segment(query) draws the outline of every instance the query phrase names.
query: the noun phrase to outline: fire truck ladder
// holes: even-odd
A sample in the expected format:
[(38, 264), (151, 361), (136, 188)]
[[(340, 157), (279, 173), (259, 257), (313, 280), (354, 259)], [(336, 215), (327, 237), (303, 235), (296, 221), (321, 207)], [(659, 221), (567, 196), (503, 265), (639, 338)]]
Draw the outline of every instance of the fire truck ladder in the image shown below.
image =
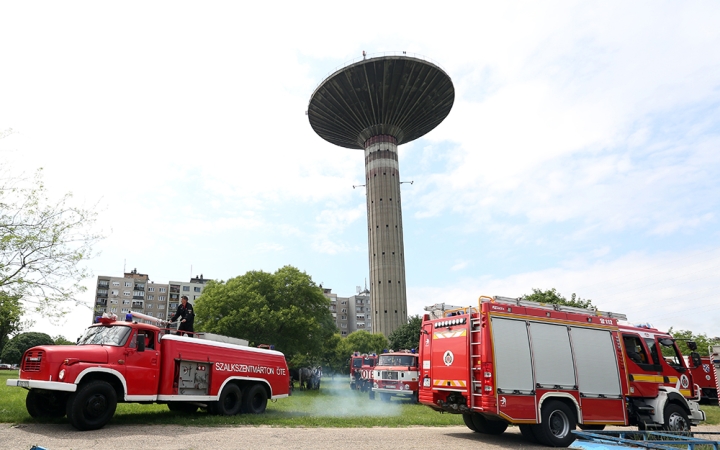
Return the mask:
[(474, 308), (469, 308), (468, 315), (469, 348), (468, 353), (470, 356), (470, 376), (469, 378), (471, 382), (469, 399), (471, 410), (479, 406), (482, 399), (482, 384), (483, 376), (481, 356), (481, 315), (478, 310), (477, 314), (474, 314)]
[(517, 306), (528, 307), (565, 312), (591, 315), (601, 317), (606, 317), (621, 320), (628, 320), (625, 314), (611, 312), (601, 311), (594, 308), (583, 308), (563, 305), (543, 303), (526, 300), (519, 298), (512, 298), (496, 296), (494, 297), (482, 296), (479, 298), (480, 308), (484, 302), (507, 304)]

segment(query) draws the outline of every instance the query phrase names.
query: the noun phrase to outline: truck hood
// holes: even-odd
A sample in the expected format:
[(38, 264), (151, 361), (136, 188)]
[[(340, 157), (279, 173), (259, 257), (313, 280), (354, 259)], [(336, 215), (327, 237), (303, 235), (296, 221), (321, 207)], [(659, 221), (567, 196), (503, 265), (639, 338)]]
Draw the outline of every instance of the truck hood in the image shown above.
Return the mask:
[(50, 362), (59, 363), (68, 358), (79, 360), (78, 362), (95, 363), (108, 363), (108, 355), (107, 348), (99, 345), (52, 345), (50, 346), (41, 346), (31, 349), (35, 351), (39, 350), (44, 352), (44, 359)]

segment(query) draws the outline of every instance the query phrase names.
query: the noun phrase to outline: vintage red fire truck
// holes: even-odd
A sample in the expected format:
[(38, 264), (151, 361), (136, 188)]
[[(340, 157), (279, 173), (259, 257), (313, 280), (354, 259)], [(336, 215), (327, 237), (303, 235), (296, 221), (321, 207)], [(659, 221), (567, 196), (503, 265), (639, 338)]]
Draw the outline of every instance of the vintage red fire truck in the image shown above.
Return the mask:
[(367, 392), (371, 390), (373, 381), (372, 378), (374, 368), (377, 362), (378, 356), (375, 354), (361, 354), (358, 352), (354, 352), (350, 359), (350, 388), (353, 390), (359, 390), (362, 392)]
[[(239, 345), (231, 338), (205, 333), (192, 337), (168, 334), (166, 330), (153, 325), (104, 318), (86, 330), (76, 346), (40, 346), (29, 349), (23, 356), (18, 379), (7, 380), (7, 385), (27, 388), (26, 408), (33, 418), (67, 416), (72, 425), (79, 430), (90, 430), (102, 428), (113, 416), (118, 402), (166, 403), (172, 411), (193, 412), (205, 407), (211, 414), (232, 415), (243, 412), (254, 414), (263, 413), (269, 400), (289, 396), (289, 373), (285, 358), (281, 352)], [(150, 318), (139, 313), (135, 317)]]
[(661, 428), (684, 431), (706, 419), (698, 404), (699, 392), (678, 348), (670, 335), (647, 326), (633, 326), (618, 324), (626, 316), (587, 309), (545, 304), (501, 297), (481, 297), (478, 306), (445, 312), (445, 317), (433, 319), (426, 315), (422, 324), (420, 345), (421, 377), (419, 401), (435, 410), (462, 414), (466, 425), (477, 433), (502, 434), (509, 424), (517, 424), (525, 439), (551, 446), (567, 446), (575, 439), (571, 431), (577, 426), (586, 429), (601, 429), (606, 425), (635, 425), (640, 429)]
[(404, 350), (403, 351), (391, 352), (380, 354), (375, 368), (373, 372), (373, 385), (370, 394), (370, 399), (374, 399), (376, 394), (380, 395), (381, 400), (388, 401), (394, 396), (410, 398), (416, 403), (418, 400), (418, 384), (419, 380), (418, 367), (418, 356), (414, 351)]
[(717, 406), (718, 404), (716, 373), (711, 356), (706, 356), (700, 357), (699, 364), (695, 365), (689, 357), (685, 356), (684, 358), (695, 383), (701, 388), (701, 395), (700, 404), (711, 404)]

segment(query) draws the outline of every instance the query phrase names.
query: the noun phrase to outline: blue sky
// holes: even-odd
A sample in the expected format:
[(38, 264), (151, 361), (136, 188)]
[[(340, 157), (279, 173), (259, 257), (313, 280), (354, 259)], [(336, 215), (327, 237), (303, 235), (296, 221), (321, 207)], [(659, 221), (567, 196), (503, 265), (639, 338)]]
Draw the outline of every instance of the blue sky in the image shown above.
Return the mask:
[[(481, 2), (470, 11), (467, 2), (370, 2), (363, 6), (333, 2), (278, 2), (247, 7), (236, 2), (6, 3), (0, 8), (0, 65), (0, 131), (11, 127), (15, 133), (0, 141), (2, 162), (27, 173), (44, 166), (47, 184), (56, 196), (71, 190), (79, 204), (100, 204), (100, 225), (109, 235), (97, 248), (102, 254), (88, 263), (95, 275), (116, 275), (135, 267), (158, 283), (196, 275), (225, 280), (252, 270), (272, 271), (291, 263), (340, 295), (350, 296), (368, 277), (365, 199), (361, 185), (364, 173), (362, 152), (332, 146), (314, 134), (304, 113), (313, 90), (330, 72), (363, 54), (406, 51), (427, 57), (445, 69), (455, 83), (456, 102), (447, 120), (423, 138), (400, 147), (400, 166), (402, 191), (409, 312), (415, 314), (431, 303), (474, 304), (479, 295), (519, 296), (539, 287), (589, 298), (602, 309), (625, 313), (633, 321), (716, 335), (720, 309), (720, 181), (720, 6), (714, 2)], [(75, 337), (88, 322), (89, 309), (80, 307), (59, 327), (39, 318), (35, 329)], [(90, 279), (86, 303), (94, 301)]]

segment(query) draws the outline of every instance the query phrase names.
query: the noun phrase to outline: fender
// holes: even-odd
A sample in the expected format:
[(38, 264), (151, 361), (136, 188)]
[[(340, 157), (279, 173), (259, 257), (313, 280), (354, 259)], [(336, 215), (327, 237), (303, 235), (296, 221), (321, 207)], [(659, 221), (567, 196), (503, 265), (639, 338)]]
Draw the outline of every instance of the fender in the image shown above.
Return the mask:
[(128, 395), (127, 383), (125, 377), (119, 372), (113, 369), (102, 367), (89, 367), (79, 373), (75, 380), (75, 385), (79, 385), (84, 377), (89, 374), (98, 372), (105, 373), (112, 375), (119, 380), (122, 385), (123, 391), (123, 399), (128, 402), (139, 401), (153, 401), (157, 399), (157, 396), (153, 395)]
[(579, 405), (576, 399), (570, 394), (566, 392), (547, 392), (539, 399), (537, 413), (538, 421), (540, 424), (542, 415), (541, 412), (543, 403), (547, 400), (557, 398), (565, 398), (570, 399), (575, 407), (575, 410), (578, 423), (582, 423), (582, 413)]
[(232, 376), (227, 378), (222, 384), (218, 390), (217, 395), (161, 395), (157, 396), (157, 401), (176, 401), (180, 400), (189, 401), (219, 401), (220, 394), (228, 382), (236, 380), (243, 381), (249, 381), (260, 382), (267, 386), (271, 393), (270, 399), (284, 398), (289, 396), (286, 394), (272, 396), (272, 386), (265, 379), (261, 378), (236, 376)]

